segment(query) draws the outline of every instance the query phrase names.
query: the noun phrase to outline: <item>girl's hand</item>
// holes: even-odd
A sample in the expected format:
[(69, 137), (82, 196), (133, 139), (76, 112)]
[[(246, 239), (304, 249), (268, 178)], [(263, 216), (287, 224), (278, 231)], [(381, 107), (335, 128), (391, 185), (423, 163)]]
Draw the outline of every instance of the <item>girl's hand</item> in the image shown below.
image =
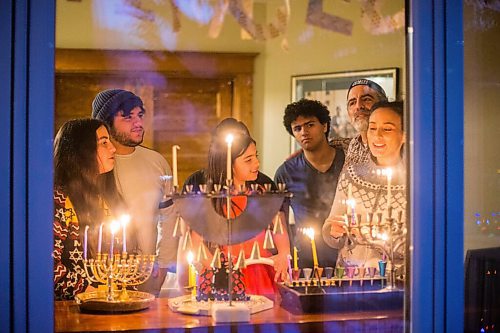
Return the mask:
[(282, 281), (288, 281), (289, 279), (288, 266), (289, 268), (289, 258), (288, 260), (289, 254), (287, 253), (280, 253), (276, 255), (271, 257), (274, 263), (274, 268), (276, 272), (275, 275), (274, 280), (275, 282)]

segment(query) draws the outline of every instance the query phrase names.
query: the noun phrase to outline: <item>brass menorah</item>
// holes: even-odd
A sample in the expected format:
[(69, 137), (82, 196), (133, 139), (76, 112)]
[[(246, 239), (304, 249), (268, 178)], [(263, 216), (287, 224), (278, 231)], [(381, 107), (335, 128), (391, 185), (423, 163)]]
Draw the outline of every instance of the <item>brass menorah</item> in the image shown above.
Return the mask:
[[(130, 299), (126, 287), (139, 285), (145, 282), (150, 276), (152, 272), (155, 260), (155, 255), (136, 255), (124, 253), (120, 254), (115, 254), (111, 257), (107, 254), (98, 253), (96, 259), (84, 259), (84, 266), (87, 278), (91, 282), (103, 284), (107, 286), (106, 295), (106, 301), (110, 302), (121, 301), (126, 301)], [(113, 286), (122, 286), (116, 298), (113, 292)]]
[(379, 250), (389, 259), (390, 267), (390, 277), (389, 275), (390, 288), (395, 288), (396, 272), (395, 257), (404, 245), (406, 240), (407, 229), (406, 225), (403, 221), (403, 212), (399, 211), (395, 219), (392, 215), (392, 208), (387, 209), (387, 216), (383, 218), (383, 212), (372, 213), (368, 213), (365, 220), (362, 220), (361, 214), (344, 214), (346, 224), (345, 228), (347, 233), (348, 240), (346, 245), (348, 249), (352, 249), (358, 245), (362, 245), (374, 248)]

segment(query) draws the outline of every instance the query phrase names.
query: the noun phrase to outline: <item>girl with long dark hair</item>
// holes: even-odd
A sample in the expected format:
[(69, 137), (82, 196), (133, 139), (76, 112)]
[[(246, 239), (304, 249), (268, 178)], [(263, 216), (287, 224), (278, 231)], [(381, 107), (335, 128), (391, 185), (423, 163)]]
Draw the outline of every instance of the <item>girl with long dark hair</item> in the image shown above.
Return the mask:
[(83, 236), (85, 228), (88, 227), (88, 257), (92, 256), (96, 251), (97, 232), (101, 223), (106, 221), (112, 212), (124, 212), (124, 206), (120, 196), (117, 191), (112, 171), (114, 166), (114, 158), (115, 148), (109, 138), (109, 132), (106, 124), (99, 120), (91, 119), (79, 119), (66, 122), (59, 130), (54, 141), (54, 218), (53, 222), (54, 242), (53, 256), (54, 260), (54, 286), (55, 300), (73, 299), (75, 295), (85, 291), (89, 284), (86, 278), (83, 262)]

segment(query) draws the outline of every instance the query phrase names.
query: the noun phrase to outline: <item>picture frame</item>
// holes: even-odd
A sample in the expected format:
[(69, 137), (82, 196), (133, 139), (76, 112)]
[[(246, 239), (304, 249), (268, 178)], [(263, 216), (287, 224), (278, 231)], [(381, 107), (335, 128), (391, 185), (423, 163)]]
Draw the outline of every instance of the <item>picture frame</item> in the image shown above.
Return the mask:
[[(350, 123), (347, 111), (347, 94), (350, 84), (356, 80), (364, 78), (375, 82), (382, 86), (385, 91), (389, 101), (395, 100), (397, 96), (398, 80), (398, 68), (385, 68), (381, 69), (376, 69), (333, 73), (302, 75), (296, 75), (291, 77), (292, 97), (292, 103), (303, 98), (317, 100), (326, 105), (329, 110), (332, 120), (330, 126), (329, 140), (336, 137), (353, 137), (357, 134)], [(290, 154), (301, 148), (296, 142), (295, 138), (292, 135), (290, 143)]]

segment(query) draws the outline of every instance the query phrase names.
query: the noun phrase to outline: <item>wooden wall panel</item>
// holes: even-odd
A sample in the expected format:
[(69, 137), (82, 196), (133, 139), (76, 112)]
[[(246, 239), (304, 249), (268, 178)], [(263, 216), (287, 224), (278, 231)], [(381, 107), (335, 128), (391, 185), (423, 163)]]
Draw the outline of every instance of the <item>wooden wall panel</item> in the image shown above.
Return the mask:
[(181, 146), (178, 156), (179, 183), (182, 183), (189, 174), (206, 166), (206, 162), (210, 133), (221, 119), (232, 116), (246, 123), (251, 131), (252, 125), (252, 79), (254, 54), (173, 52), (74, 50), (60, 50), (56, 51), (56, 104), (55, 131), (68, 119), (90, 117), (92, 100), (100, 90), (112, 88), (119, 88), (131, 90), (142, 98), (146, 109), (144, 145), (157, 150), (171, 163), (171, 147), (175, 144)]

